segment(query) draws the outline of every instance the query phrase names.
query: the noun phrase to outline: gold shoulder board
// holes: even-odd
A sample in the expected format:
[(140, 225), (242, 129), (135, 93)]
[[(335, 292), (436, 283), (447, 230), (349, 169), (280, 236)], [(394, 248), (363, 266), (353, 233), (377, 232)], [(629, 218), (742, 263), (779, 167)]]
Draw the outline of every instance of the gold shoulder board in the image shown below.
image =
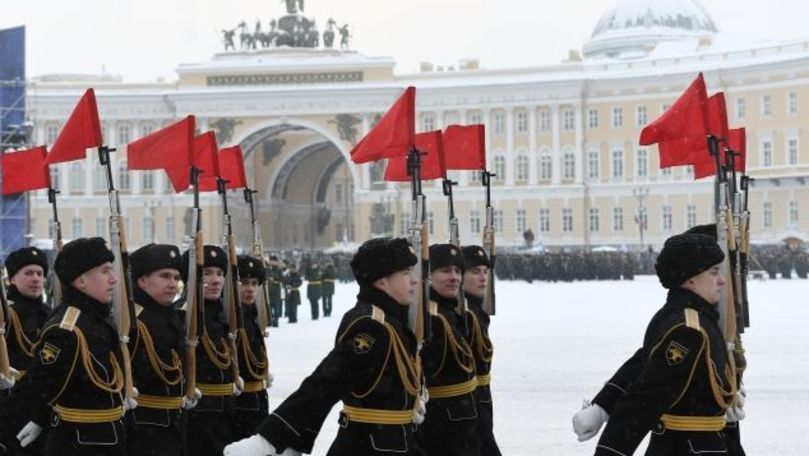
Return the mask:
[(372, 309), (371, 318), (379, 323), (384, 325), (385, 321), (385, 315), (384, 311), (377, 307), (372, 305)]
[(684, 308), (685, 319), (686, 325), (690, 328), (697, 330), (701, 329), (698, 312), (692, 308)]
[(77, 307), (68, 306), (64, 315), (60, 323), (60, 328), (70, 331), (74, 329), (81, 312)]

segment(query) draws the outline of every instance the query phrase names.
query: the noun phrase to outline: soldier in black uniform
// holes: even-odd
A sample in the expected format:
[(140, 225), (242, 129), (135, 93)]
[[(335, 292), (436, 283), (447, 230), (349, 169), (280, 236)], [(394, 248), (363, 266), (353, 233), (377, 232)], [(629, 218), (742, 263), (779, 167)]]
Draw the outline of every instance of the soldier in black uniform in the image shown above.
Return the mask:
[(415, 361), (416, 343), (412, 332), (406, 327), (408, 307), (414, 300), (418, 285), (411, 268), (417, 261), (412, 249), (406, 239), (379, 238), (368, 241), (361, 246), (352, 260), (351, 266), (360, 288), (356, 305), (344, 315), (339, 328), (334, 347), (310, 376), (304, 380), (299, 389), (270, 414), (258, 430), (258, 434), (227, 447), (224, 455), (261, 456), (269, 454), (298, 455), (302, 452), (310, 453), (321, 426), (335, 402), (342, 401), (344, 405), (337, 437), (327, 454), (331, 456), (400, 455), (422, 455), (416, 444), (414, 431), (419, 399), (419, 375)]
[(185, 396), (182, 357), (185, 353), (185, 333), (184, 322), (174, 305), (178, 291), (177, 287), (184, 267), (179, 249), (175, 245), (149, 244), (130, 254), (131, 273), (133, 281), (133, 297), (136, 303), (137, 331), (130, 340), (133, 382), (138, 391), (138, 407), (129, 414), (126, 421), (129, 456), (180, 456), (184, 447), (181, 414), (183, 409), (189, 409), (196, 405), (196, 400), (187, 400)]
[(307, 289), (307, 298), (310, 304), (312, 320), (317, 320), (319, 316), (319, 302), (321, 295), (321, 272), (319, 266), (319, 264), (314, 260), (306, 271)]
[(269, 270), (267, 275), (268, 279), (269, 293), (271, 314), (270, 323), (272, 327), (278, 327), (280, 318), (283, 312), (282, 306), (283, 302), (282, 298), (283, 274), (278, 258), (274, 256), (269, 256)]
[(8, 256), (5, 263), (10, 283), (7, 290), (8, 308), (6, 335), (10, 365), (22, 375), (33, 360), (33, 347), (38, 338), (40, 331), (48, 317), (50, 310), (44, 303), (42, 298), (45, 281), (48, 271), (47, 257), (43, 251), (34, 247), (26, 247), (14, 251)]
[(285, 294), (286, 298), (285, 307), (285, 313), (287, 314), (289, 323), (297, 323), (297, 308), (301, 303), (300, 292), (300, 288), (302, 284), (302, 280), (294, 264), (295, 263), (290, 263), (284, 277)]
[(64, 300), (56, 313), (49, 319), (33, 349), (34, 357), (26, 375), (17, 383), (10, 398), (0, 405), (0, 442), (8, 447), (15, 435), (23, 447), (35, 439), (45, 426), (49, 427), (44, 451), (46, 455), (63, 456), (78, 455), (124, 455), (126, 451), (124, 426), (122, 420), (126, 408), (137, 406), (133, 400), (122, 401), (123, 374), (119, 338), (110, 318), (111, 304), (118, 279), (113, 266), (113, 255), (102, 238), (80, 238), (66, 244), (55, 260), (55, 270), (64, 288)]
[[(217, 246), (204, 245), (204, 269), (200, 271), (204, 285), (204, 303), (199, 309), (200, 314), (199, 327), (199, 344), (196, 349), (196, 374), (197, 386), (203, 394), (195, 408), (189, 411), (187, 419), (187, 433), (186, 452), (189, 456), (206, 455), (221, 455), (224, 446), (233, 440), (233, 396), (241, 391), (243, 383), (238, 377), (234, 378), (231, 368), (232, 359), (227, 345), (228, 329), (222, 306), (222, 293), (228, 267), (227, 258), (224, 250)], [(188, 265), (188, 253), (185, 252), (183, 264)]]
[(267, 390), (270, 380), (264, 335), (257, 322), (258, 313), (256, 303), (256, 297), (260, 287), (265, 281), (266, 271), (260, 260), (245, 255), (238, 258), (238, 265), (240, 281), (239, 290), (240, 302), (242, 306), (243, 324), (244, 328), (240, 331), (237, 343), (240, 371), (245, 382), (242, 394), (234, 398), (234, 440), (243, 439), (254, 434), (258, 426), (268, 416), (268, 397)]
[(489, 336), (490, 317), (483, 309), (483, 300), (486, 290), (488, 278), (488, 269), (492, 266), (482, 246), (465, 246), (462, 250), (464, 255), (465, 269), (463, 276), (463, 289), (468, 307), (467, 324), (471, 332), (471, 347), (475, 358), (477, 385), (475, 393), (477, 397), (478, 413), (477, 427), (481, 442), (481, 456), (497, 456), (501, 454), (493, 434), (493, 405), (490, 387), (491, 375), (491, 367), (494, 348)]
[(582, 441), (595, 435), (603, 422), (610, 418), (596, 449), (596, 455), (628, 455), (633, 453), (647, 432), (653, 431), (647, 455), (725, 454), (727, 450), (723, 429), (726, 423), (725, 412), (729, 407), (734, 407), (737, 396), (735, 378), (727, 359), (724, 340), (718, 325), (717, 303), (725, 281), (718, 269), (725, 256), (712, 237), (699, 234), (682, 234), (668, 238), (655, 266), (662, 285), (669, 290), (666, 303), (653, 317), (647, 329), (642, 348), (625, 363), (595, 398), (592, 406), (587, 407), (574, 417), (574, 430)]
[(327, 262), (322, 271), (322, 289), (323, 311), (324, 317), (329, 317), (332, 312), (332, 300), (335, 290), (335, 284), (336, 274), (334, 265), (330, 262)]
[(480, 439), (477, 428), (478, 413), (475, 395), (477, 384), (475, 362), (464, 328), (463, 318), (457, 309), (462, 276), (465, 267), (463, 253), (459, 248), (449, 244), (430, 245), (429, 253), (431, 274), (430, 306), (432, 337), (422, 351), (422, 362), (429, 394), (426, 419), (418, 430), (420, 446), (429, 454), (447, 456), (476, 456), (480, 454)]

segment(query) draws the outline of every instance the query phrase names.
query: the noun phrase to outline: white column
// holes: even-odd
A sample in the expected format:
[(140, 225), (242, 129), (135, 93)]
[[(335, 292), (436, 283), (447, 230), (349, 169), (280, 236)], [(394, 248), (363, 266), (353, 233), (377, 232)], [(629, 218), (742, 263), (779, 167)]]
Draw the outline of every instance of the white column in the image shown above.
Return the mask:
[(506, 152), (505, 150), (506, 158), (506, 186), (513, 186), (515, 181), (514, 152), (514, 107), (510, 107), (506, 109)]
[(491, 112), (490, 108), (482, 108), (482, 120), (485, 126), (485, 130), (484, 141), (486, 153), (486, 169), (492, 172), (492, 159), (490, 151), (491, 135), (490, 122)]
[(574, 108), (575, 118), (575, 142), (574, 146), (575, 166), (575, 184), (582, 184), (584, 180), (583, 164), (585, 159), (583, 151), (583, 143), (584, 139), (583, 128), (583, 120), (582, 103), (578, 103)]
[(560, 134), (560, 108), (558, 104), (551, 105), (552, 123), (552, 165), (553, 169), (552, 176), (552, 184), (556, 185), (560, 184), (561, 179), (560, 141), (561, 143)]
[(528, 124), (529, 144), (529, 185), (538, 185), (538, 165), (537, 134), (537, 106), (528, 106), (528, 118), (529, 126)]

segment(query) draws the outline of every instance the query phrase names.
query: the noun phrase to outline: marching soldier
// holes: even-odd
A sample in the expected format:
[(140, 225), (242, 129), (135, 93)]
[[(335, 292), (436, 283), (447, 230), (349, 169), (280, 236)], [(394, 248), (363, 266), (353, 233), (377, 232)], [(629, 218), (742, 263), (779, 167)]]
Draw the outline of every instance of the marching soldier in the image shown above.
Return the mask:
[(268, 275), (269, 292), (271, 315), (271, 319), (270, 323), (272, 327), (278, 327), (280, 318), (283, 312), (282, 307), (283, 302), (282, 298), (283, 274), (278, 258), (274, 256), (270, 256), (268, 265), (269, 265)]
[(419, 417), (419, 374), (416, 362), (416, 342), (413, 333), (406, 327), (408, 306), (413, 304), (418, 284), (411, 269), (417, 260), (407, 239), (379, 238), (365, 242), (356, 253), (351, 266), (360, 288), (356, 305), (344, 315), (339, 328), (334, 347), (310, 376), (260, 426), (256, 435), (228, 446), (224, 455), (259, 456), (279, 454), (290, 456), (310, 453), (319, 430), (335, 402), (342, 401), (344, 405), (337, 437), (327, 454), (331, 456), (402, 455), (422, 455), (416, 444), (413, 422)]
[(486, 291), (488, 276), (488, 269), (492, 266), (482, 246), (466, 246), (462, 249), (466, 268), (463, 274), (463, 289), (468, 307), (467, 322), (471, 332), (471, 346), (475, 360), (477, 384), (476, 394), (479, 414), (477, 422), (478, 433), (481, 441), (481, 455), (488, 456), (497, 456), (501, 454), (493, 434), (493, 407), (490, 386), (490, 373), (494, 348), (488, 333), (490, 317), (483, 309), (483, 299)]
[(184, 267), (179, 249), (175, 245), (149, 244), (130, 254), (131, 275), (134, 283), (133, 296), (136, 303), (137, 332), (130, 340), (133, 381), (139, 392), (137, 408), (127, 416), (127, 436), (129, 455), (178, 456), (182, 454), (184, 444), (181, 417), (182, 410), (194, 408), (196, 401), (188, 401), (184, 394), (183, 365), (180, 358), (185, 352), (185, 327), (179, 312), (174, 306), (182, 271)]
[(322, 288), (323, 310), (324, 317), (329, 317), (332, 312), (332, 300), (335, 290), (335, 286), (336, 272), (333, 263), (327, 262), (322, 272)]
[(667, 240), (655, 266), (661, 284), (669, 290), (666, 303), (651, 320), (645, 334), (643, 347), (621, 367), (588, 407), (577, 413), (573, 420), (574, 430), (582, 441), (593, 437), (605, 421), (609, 420), (596, 448), (596, 455), (632, 454), (648, 431), (654, 430), (646, 455), (681, 455), (701, 453), (727, 453), (727, 446), (722, 431), (726, 423), (726, 410), (740, 411), (735, 376), (727, 359), (724, 340), (718, 325), (718, 312), (716, 308), (725, 280), (718, 268), (725, 257), (714, 238), (700, 234), (685, 233), (673, 236)]
[[(233, 440), (233, 396), (242, 390), (244, 384), (239, 377), (234, 379), (231, 369), (232, 358), (227, 345), (228, 327), (222, 305), (222, 295), (228, 264), (225, 251), (218, 246), (204, 245), (204, 267), (202, 272), (204, 303), (200, 308), (200, 342), (196, 349), (197, 369), (197, 386), (202, 394), (196, 407), (189, 411), (187, 419), (187, 432), (186, 455), (221, 455), (225, 445)], [(188, 270), (188, 251), (183, 258), (184, 272)]]
[(47, 257), (43, 251), (34, 247), (26, 247), (13, 251), (7, 258), (5, 264), (9, 279), (10, 285), (7, 290), (8, 308), (8, 324), (6, 335), (10, 365), (22, 375), (34, 358), (33, 347), (38, 338), (41, 329), (47, 320), (50, 310), (43, 302), (43, 293), (45, 281), (48, 271)]
[(307, 288), (307, 298), (310, 304), (312, 320), (317, 320), (319, 316), (319, 302), (321, 295), (321, 272), (318, 263), (313, 260), (306, 272)]
[(429, 398), (426, 419), (418, 429), (420, 445), (429, 454), (448, 456), (480, 456), (480, 439), (477, 428), (478, 411), (475, 396), (477, 386), (475, 362), (471, 348), (464, 334), (464, 325), (461, 314), (456, 310), (463, 271), (465, 267), (463, 254), (459, 248), (450, 244), (436, 244), (430, 246), (430, 306), (432, 337), (421, 352)]
[(34, 358), (26, 374), (14, 388), (12, 396), (0, 406), (0, 442), (7, 443), (15, 434), (21, 445), (26, 446), (38, 437), (44, 427), (49, 426), (44, 451), (45, 455), (125, 455), (124, 411), (137, 405), (135, 401), (123, 401), (121, 392), (124, 382), (119, 338), (110, 318), (111, 304), (118, 279), (113, 264), (114, 257), (103, 238), (78, 238), (66, 244), (55, 260), (55, 270), (64, 288), (63, 304), (46, 324), (33, 350)]
[(240, 369), (245, 382), (243, 393), (234, 399), (235, 421), (234, 419), (234, 439), (241, 439), (251, 436), (268, 414), (268, 367), (265, 340), (257, 322), (258, 312), (256, 305), (256, 297), (260, 287), (265, 281), (266, 271), (259, 260), (246, 255), (238, 257), (238, 266), (240, 281), (239, 290), (240, 302), (242, 306), (244, 330), (240, 332), (237, 342)]
[(297, 307), (301, 304), (300, 291), (300, 287), (302, 284), (302, 280), (294, 263), (290, 263), (284, 278), (284, 285), (286, 290), (285, 311), (288, 317), (288, 323), (297, 323)]

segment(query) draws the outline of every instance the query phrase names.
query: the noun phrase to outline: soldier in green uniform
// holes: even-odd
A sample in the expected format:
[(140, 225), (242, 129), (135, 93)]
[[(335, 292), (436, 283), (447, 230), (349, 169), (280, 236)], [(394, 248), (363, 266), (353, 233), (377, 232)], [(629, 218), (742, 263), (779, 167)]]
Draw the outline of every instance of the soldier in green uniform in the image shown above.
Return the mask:
[(333, 263), (327, 262), (322, 271), (322, 288), (323, 310), (324, 317), (329, 317), (332, 312), (332, 300), (335, 290), (335, 286), (336, 272)]
[(312, 320), (317, 320), (319, 316), (319, 301), (321, 296), (322, 288), (321, 280), (322, 278), (319, 264), (313, 260), (306, 272), (307, 288), (307, 298), (310, 304)]
[(113, 265), (114, 256), (103, 238), (78, 238), (66, 244), (55, 260), (55, 270), (64, 288), (64, 302), (46, 324), (33, 350), (34, 357), (25, 376), (18, 382), (9, 398), (0, 405), (0, 443), (8, 448), (15, 436), (24, 447), (37, 438), (44, 427), (48, 427), (44, 454), (50, 456), (110, 455), (121, 456), (126, 452), (123, 418), (125, 410), (136, 407), (136, 401), (122, 400), (122, 390), (124, 383), (119, 337), (110, 317), (111, 305), (118, 280)]
[(282, 295), (283, 279), (283, 272), (277, 256), (270, 256), (268, 264), (269, 268), (267, 275), (269, 289), (270, 307), (271, 311), (270, 322), (271, 326), (278, 327), (280, 318), (283, 312), (282, 306), (283, 302)]

